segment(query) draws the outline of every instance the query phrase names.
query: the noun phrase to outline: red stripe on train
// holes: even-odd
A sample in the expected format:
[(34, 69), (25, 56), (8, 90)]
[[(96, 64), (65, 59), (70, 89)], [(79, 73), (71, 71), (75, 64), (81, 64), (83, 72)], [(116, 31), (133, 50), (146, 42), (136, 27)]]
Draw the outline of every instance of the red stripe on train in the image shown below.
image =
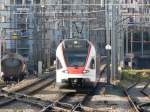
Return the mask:
[(82, 74), (85, 68), (86, 67), (67, 67), (67, 70), (69, 74)]

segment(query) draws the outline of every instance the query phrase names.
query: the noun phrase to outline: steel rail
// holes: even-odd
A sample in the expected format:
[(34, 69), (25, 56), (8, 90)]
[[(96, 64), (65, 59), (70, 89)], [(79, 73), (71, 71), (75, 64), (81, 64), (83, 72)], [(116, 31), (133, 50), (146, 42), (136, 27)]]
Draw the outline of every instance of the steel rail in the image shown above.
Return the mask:
[(135, 112), (140, 112), (132, 99), (128, 93), (129, 92), (125, 89), (124, 88), (124, 92), (128, 99), (130, 104), (133, 108)]
[[(5, 91), (3, 89), (3, 93), (7, 95), (7, 97), (5, 96), (3, 96), (10, 99), (7, 101), (2, 102), (0, 103), (0, 107), (7, 105), (15, 101), (20, 101), (32, 104), (32, 105), (36, 105), (43, 108), (46, 106), (44, 105), (48, 105), (53, 102), (49, 101), (44, 101), (39, 98), (35, 98), (27, 95), (29, 95), (32, 94), (37, 91), (38, 91), (43, 88), (50, 84), (52, 84), (55, 80), (56, 79), (52, 79), (52, 80), (48, 82), (48, 77), (50, 76), (47, 76), (43, 78), (39, 80), (38, 80), (35, 82), (29, 85), (19, 89), (20, 90), (13, 91), (15, 92), (11, 92)], [(25, 89), (27, 90), (33, 87), (37, 86), (37, 84), (40, 84), (43, 83), (43, 85), (37, 87), (30, 91), (26, 92)], [(41, 102), (44, 103), (46, 104), (41, 105)], [(46, 84), (45, 81), (45, 80), (47, 80)], [(20, 92), (24, 92), (22, 93)], [(25, 95), (24, 93), (25, 92)]]

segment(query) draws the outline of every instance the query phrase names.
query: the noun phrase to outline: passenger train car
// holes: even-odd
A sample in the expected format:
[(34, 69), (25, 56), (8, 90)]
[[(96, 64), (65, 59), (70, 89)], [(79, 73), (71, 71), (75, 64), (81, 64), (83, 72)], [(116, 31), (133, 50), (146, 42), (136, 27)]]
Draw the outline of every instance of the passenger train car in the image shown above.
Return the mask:
[(1, 64), (3, 75), (3, 77), (2, 75), (4, 81), (15, 81), (22, 80), (26, 74), (27, 72), (26, 65), (24, 59), (21, 55), (15, 53), (11, 53), (6, 55), (2, 58), (1, 63)]
[(91, 42), (85, 39), (66, 39), (62, 41), (57, 48), (56, 53), (56, 81), (57, 85), (62, 85), (67, 83), (73, 85), (77, 85), (75, 84), (81, 85), (85, 84), (87, 82), (96, 82), (99, 77), (99, 72), (100, 56), (97, 56), (95, 47), (93, 45)]

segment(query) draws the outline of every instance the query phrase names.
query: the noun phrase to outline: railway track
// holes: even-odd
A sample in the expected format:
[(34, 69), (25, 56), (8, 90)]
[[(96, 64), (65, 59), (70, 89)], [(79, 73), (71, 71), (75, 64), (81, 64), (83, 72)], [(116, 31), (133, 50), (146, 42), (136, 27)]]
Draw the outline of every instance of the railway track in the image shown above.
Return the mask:
[[(86, 106), (86, 103), (90, 101), (91, 97), (97, 92), (97, 90), (99, 90), (98, 92), (103, 96), (104, 94), (105, 96), (105, 90), (107, 87), (107, 85), (103, 83), (104, 84), (100, 83), (97, 83), (95, 87), (88, 92), (83, 92), (79, 91), (81, 92), (67, 93), (62, 96), (62, 97), (55, 101), (51, 104), (43, 109), (41, 112), (50, 111), (58, 111), (63, 112), (61, 111), (66, 112), (67, 111), (71, 112), (80, 111), (85, 111), (89, 112), (94, 111), (101, 111), (99, 110), (95, 110), (97, 109), (91, 108)], [(103, 101), (106, 103), (103, 105), (108, 106), (112, 107), (110, 106), (115, 105), (117, 104), (109, 104), (107, 101)], [(136, 110), (137, 108), (131, 104), (132, 110)], [(130, 102), (130, 100), (133, 101), (129, 98), (131, 97), (128, 97), (128, 101)], [(114, 111), (114, 110), (113, 108), (110, 112)], [(102, 111), (106, 111), (104, 108)]]
[[(96, 91), (96, 90), (97, 84), (94, 88), (89, 91), (89, 90), (84, 91), (86, 90), (81, 91), (79, 87), (78, 90), (80, 90), (80, 93), (79, 91), (77, 92), (70, 92), (63, 94), (61, 95), (63, 96), (61, 96), (51, 104), (44, 108), (43, 109), (41, 112), (52, 111), (74, 111), (79, 110), (77, 111), (81, 110), (81, 106), (83, 102), (84, 103), (89, 96), (92, 95), (93, 92)], [(103, 73), (106, 66), (105, 63), (104, 66), (103, 64), (101, 68), (100, 71), (101, 69), (101, 73), (100, 78), (102, 74)], [(86, 92), (88, 93), (85, 93)]]
[(144, 90), (149, 89), (150, 81), (150, 79), (145, 85), (141, 91), (141, 93), (142, 93), (150, 99), (150, 95), (147, 93), (146, 92), (146, 91)]
[(64, 94), (56, 100), (51, 104), (44, 108), (41, 112), (52, 111), (71, 111), (73, 112), (78, 111), (82, 111), (82, 105), (91, 95), (92, 97), (92, 95), (96, 90), (97, 84), (95, 87), (89, 90), (86, 89), (75, 92), (69, 92)]
[(135, 107), (137, 112), (149, 112), (150, 110), (150, 96), (143, 90), (147, 89), (145, 88), (147, 84), (148, 83), (142, 82), (137, 82), (135, 83), (128, 88), (127, 89), (126, 94), (128, 94), (129, 99), (130, 97), (131, 104)]
[[(142, 111), (147, 112), (145, 111), (149, 112), (150, 110), (150, 101), (139, 105), (138, 106), (139, 110)], [(145, 90), (148, 88), (149, 90), (148, 86), (149, 88), (150, 81), (147, 82), (147, 83), (141, 91), (141, 93), (148, 97), (150, 100), (150, 95), (148, 93), (147, 94)]]
[(3, 88), (7, 86), (8, 85), (4, 84), (0, 84), (0, 93), (2, 89)]
[[(34, 96), (36, 95), (43, 90), (43, 88), (45, 88), (49, 85), (50, 87), (53, 82), (54, 82), (54, 78), (50, 77), (46, 77), (41, 80), (34, 83), (28, 86), (15, 91), (4, 91), (5, 95), (0, 97), (1, 100), (0, 101), (4, 101), (2, 102), (0, 102), (0, 107), (4, 108), (10, 108), (11, 104), (12, 106), (12, 108), (17, 105), (18, 106), (19, 104), (19, 107), (21, 102), (23, 106), (29, 105), (30, 105), (29, 107), (27, 106), (27, 108), (31, 107), (33, 112), (41, 112), (60, 111), (73, 111), (71, 112), (80, 111), (100, 111), (93, 108), (87, 107), (86, 105), (89, 101), (92, 103), (90, 99), (98, 92), (101, 96), (105, 96), (105, 89), (107, 89), (107, 86), (104, 82), (103, 84), (98, 82), (94, 88), (92, 88), (89, 92), (89, 87), (87, 92), (87, 90), (75, 92), (69, 92), (69, 91), (65, 93), (61, 92), (58, 91), (53, 94), (58, 97), (54, 98), (56, 99), (52, 98), (46, 100), (41, 97), (38, 98)], [(112, 105), (117, 105), (115, 104), (111, 104), (106, 101), (103, 101), (105, 102), (101, 105), (104, 106), (104, 104), (107, 108), (108, 106), (112, 107)], [(49, 90), (52, 88), (47, 88), (47, 90), (44, 89), (44, 92)], [(105, 65), (103, 69), (102, 71), (104, 71), (105, 67)], [(23, 110), (20, 110), (24, 112), (24, 109), (22, 106)], [(48, 94), (51, 94), (50, 91), (49, 92)], [(16, 103), (16, 105), (12, 105)], [(128, 99), (131, 100), (133, 99)], [(29, 109), (28, 111), (30, 111)], [(7, 112), (9, 112), (8, 110)], [(133, 108), (133, 105), (132, 106)]]
[(133, 108), (134, 112), (140, 112), (136, 104), (135, 105), (135, 101), (132, 99), (127, 90), (124, 89), (124, 91), (128, 99), (130, 104)]
[(49, 101), (45, 101), (39, 98), (36, 98), (29, 95), (33, 94), (38, 91), (53, 83), (55, 81), (54, 76), (56, 75), (49, 75), (51, 76), (47, 76), (41, 79), (36, 81), (33, 83), (22, 88), (20, 88), (17, 90), (13, 91), (13, 89), (10, 91), (3, 90), (3, 93), (6, 95), (1, 96), (0, 105), (1, 109), (2, 108), (6, 106), (6, 107), (8, 106), (9, 108), (9, 105), (16, 104), (14, 103), (20, 102), (26, 105), (29, 104), (27, 105), (35, 106), (39, 110), (43, 109), (43, 108), (53, 102)]
[[(115, 104), (115, 102), (111, 103), (104, 100), (102, 104), (102, 101), (100, 105), (101, 109), (97, 109), (92, 107), (85, 106), (88, 104), (86, 103), (91, 103), (92, 105), (91, 99), (95, 94), (98, 88), (99, 90), (99, 94), (100, 92), (101, 97), (105, 95), (106, 93), (105, 94), (105, 89), (108, 88), (106, 84), (104, 84), (98, 83), (97, 86), (87, 93), (82, 93), (78, 92), (74, 93), (68, 93), (66, 94), (61, 98), (53, 103), (54, 104), (49, 105), (49, 107), (45, 108), (46, 109), (41, 112), (50, 111), (72, 112), (81, 111), (81, 112), (83, 111), (87, 112), (96, 111), (103, 111), (110, 112), (115, 111), (115, 109), (111, 107), (115, 106), (114, 107), (118, 104)], [(127, 96), (129, 102), (133, 111), (131, 111), (131, 112), (135, 111), (133, 112), (139, 112), (136, 106), (135, 106), (133, 101), (127, 93), (124, 95)], [(108, 110), (102, 107), (110, 107), (110, 109)], [(109, 96), (109, 95), (107, 97), (111, 98)], [(117, 112), (117, 109), (116, 110)]]

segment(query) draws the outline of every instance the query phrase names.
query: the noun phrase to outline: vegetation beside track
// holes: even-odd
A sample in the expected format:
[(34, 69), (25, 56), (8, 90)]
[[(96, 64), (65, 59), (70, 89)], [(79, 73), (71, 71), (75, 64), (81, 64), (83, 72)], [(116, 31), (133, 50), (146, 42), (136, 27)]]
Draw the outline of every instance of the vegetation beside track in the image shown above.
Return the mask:
[(136, 70), (132, 69), (134, 70), (128, 69), (124, 70), (121, 72), (121, 80), (127, 80), (133, 82), (143, 81), (148, 79), (150, 76), (150, 70), (144, 69), (146, 70)]
[(148, 80), (150, 76), (150, 69), (144, 69), (140, 70), (132, 69), (126, 69), (122, 70), (121, 74), (121, 78), (119, 84), (117, 84), (126, 88), (128, 85), (138, 82), (140, 82)]

